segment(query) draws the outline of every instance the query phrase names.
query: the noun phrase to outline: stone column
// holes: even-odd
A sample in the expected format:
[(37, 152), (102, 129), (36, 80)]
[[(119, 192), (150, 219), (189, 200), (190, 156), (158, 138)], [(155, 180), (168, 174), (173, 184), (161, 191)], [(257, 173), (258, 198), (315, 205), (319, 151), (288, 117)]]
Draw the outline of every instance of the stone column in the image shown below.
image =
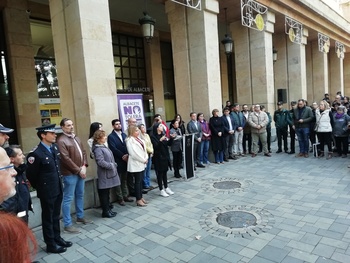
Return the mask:
[(251, 79), (252, 101), (255, 104), (259, 103), (266, 106), (267, 111), (273, 112), (275, 108), (274, 97), (275, 97), (274, 90), (274, 81), (273, 58), (273, 50), (272, 35), (274, 31), (274, 27), (275, 17), (274, 13), (268, 12), (266, 16), (266, 20), (265, 31), (260, 32), (260, 31), (250, 29), (249, 32), (250, 41), (251, 69)]
[[(274, 34), (273, 37), (273, 45), (274, 47), (277, 51), (277, 60), (274, 64), (274, 82), (275, 90), (274, 88), (275, 96), (275, 108), (278, 101), (278, 89), (286, 89), (287, 93), (287, 102), (293, 99), (294, 98), (291, 98), (289, 94), (288, 64), (287, 47), (287, 43), (285, 42), (289, 41), (285, 33), (280, 33), (282, 34)], [(288, 104), (287, 104), (283, 106), (288, 109)]]
[(88, 128), (91, 122), (97, 121), (103, 123), (107, 131), (110, 129), (110, 121), (118, 116), (115, 79), (109, 11), (108, 0), (97, 1), (91, 0), (50, 0), (50, 9), (55, 55), (58, 71), (58, 77), (60, 89), (62, 116), (70, 118), (74, 121), (76, 132), (83, 142), (87, 140), (88, 132)]
[(218, 0), (204, 0), (202, 3), (202, 11), (191, 9), (170, 1), (166, 1), (166, 11), (171, 30), (171, 35), (173, 51), (177, 105), (178, 112), (188, 121), (190, 111), (203, 112), (207, 117), (213, 108), (221, 109), (222, 104), (219, 55), (219, 46), (217, 19), (217, 15), (219, 11)]
[(292, 42), (288, 38), (287, 42), (288, 70), (288, 92), (290, 100), (297, 100), (301, 98), (307, 99), (307, 86), (306, 63), (306, 55), (305, 46), (307, 43), (308, 30), (304, 28), (303, 31), (302, 41), (300, 45)]
[(40, 117), (38, 93), (36, 86), (36, 78), (34, 66), (34, 55), (32, 43), (29, 17), (26, 11), (28, 8), (26, 0), (14, 0), (12, 1), (7, 1), (7, 6), (3, 9), (5, 30), (7, 37), (7, 49), (9, 65), (10, 68), (8, 73), (10, 77), (14, 103), (15, 108), (15, 112), (13, 113), (16, 117), (17, 128), (15, 132), (18, 134), (19, 142), (24, 151), (27, 152), (31, 149), (39, 142), (34, 128), (41, 125)]
[(154, 104), (155, 113), (161, 114), (163, 119), (166, 120), (165, 112), (164, 97), (163, 81), (162, 72), (161, 53), (159, 37), (159, 32), (155, 31), (154, 37), (149, 45), (145, 43), (145, 51), (147, 59), (147, 76), (149, 76), (148, 83), (153, 88)]
[(329, 53), (330, 59), (330, 64), (329, 68), (330, 72), (330, 87), (329, 91), (330, 93), (330, 97), (333, 99), (338, 91), (341, 91), (342, 95), (344, 95), (344, 71), (343, 58), (338, 58), (337, 54), (334, 52), (334, 48), (331, 48)]
[(344, 94), (348, 96), (350, 93), (350, 55), (349, 53), (345, 53), (344, 56), (345, 56), (343, 61), (344, 73)]
[(324, 53), (319, 51), (318, 48), (318, 43), (319, 42), (316, 41), (312, 42), (312, 65), (313, 89), (314, 93), (313, 96), (313, 100), (319, 101), (323, 98), (325, 93), (329, 93), (328, 64), (328, 53)]
[(235, 66), (236, 70), (236, 81), (237, 89), (236, 87), (237, 95), (237, 102), (241, 104), (253, 104), (252, 98), (251, 67), (251, 56), (249, 46), (250, 41), (249, 34), (249, 28), (242, 26), (241, 21), (238, 21), (231, 24), (230, 27), (234, 43)]

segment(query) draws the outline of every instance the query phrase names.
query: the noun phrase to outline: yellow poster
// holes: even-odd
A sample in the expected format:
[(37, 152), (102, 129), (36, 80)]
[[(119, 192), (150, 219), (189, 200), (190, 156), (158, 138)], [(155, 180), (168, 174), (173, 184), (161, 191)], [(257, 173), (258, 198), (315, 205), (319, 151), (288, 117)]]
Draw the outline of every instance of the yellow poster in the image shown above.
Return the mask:
[(61, 110), (60, 108), (60, 104), (40, 104), (40, 109), (41, 119), (42, 125), (55, 124), (58, 126), (62, 118)]

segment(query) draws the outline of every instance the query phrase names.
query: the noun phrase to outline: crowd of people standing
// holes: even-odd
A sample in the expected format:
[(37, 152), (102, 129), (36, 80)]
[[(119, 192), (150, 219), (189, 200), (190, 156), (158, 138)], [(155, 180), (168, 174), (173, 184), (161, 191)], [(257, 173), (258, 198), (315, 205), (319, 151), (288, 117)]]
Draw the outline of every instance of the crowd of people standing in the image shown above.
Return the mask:
[[(332, 104), (327, 93), (321, 102), (314, 102), (309, 106), (305, 99), (290, 102), (290, 109), (285, 109), (282, 101), (278, 102), (276, 111), (271, 115), (263, 105), (256, 104), (251, 106), (245, 104), (241, 107), (238, 103), (232, 104), (228, 101), (221, 111), (217, 109), (212, 109), (212, 115), (207, 122), (203, 113), (190, 112), (190, 121), (186, 124), (178, 113), (168, 127), (159, 114), (155, 115), (153, 125), (147, 131), (145, 124), (136, 125), (136, 118), (127, 119), (127, 127), (123, 129), (120, 119), (111, 120), (112, 130), (108, 136), (100, 122), (91, 123), (88, 143), (91, 158), (97, 163), (97, 190), (102, 210), (101, 217), (110, 218), (117, 216), (110, 199), (111, 191), (115, 191), (116, 201), (120, 206), (125, 206), (125, 202), (136, 202), (137, 207), (144, 207), (148, 204), (143, 195), (153, 188), (150, 176), (151, 165), (153, 164), (160, 196), (167, 197), (175, 193), (168, 187), (168, 170), (173, 169), (175, 178), (183, 178), (180, 171), (183, 167), (183, 139), (185, 134), (192, 134), (194, 139), (193, 152), (194, 169), (208, 167), (211, 163), (209, 151), (213, 153), (213, 163), (218, 165), (250, 155), (253, 159), (260, 153), (267, 157), (271, 157), (271, 123), (275, 123), (277, 142), (277, 154), (284, 152), (299, 157), (307, 158), (312, 150), (316, 157), (330, 159), (335, 156), (346, 158), (348, 153), (350, 121), (349, 110), (349, 98), (338, 94)], [(64, 231), (70, 233), (80, 233), (79, 229), (73, 226), (73, 220), (71, 216), (71, 206), (74, 201), (77, 224), (89, 224), (93, 222), (84, 216), (84, 196), (86, 173), (88, 165), (88, 155), (80, 139), (75, 135), (73, 121), (64, 117), (60, 123), (63, 133), (57, 138), (54, 124), (43, 126), (36, 128), (40, 143), (27, 155), (27, 163), (19, 145), (4, 145), (13, 129), (7, 128), (0, 124), (0, 155), (2, 155), (0, 172), (16, 178), (15, 187), (10, 180), (2, 182), (2, 187), (7, 190), (0, 193), (0, 210), (16, 215), (22, 223), (18, 223), (30, 241), (32, 251), (27, 253), (34, 253), (37, 248), (36, 242), (25, 226), (28, 222), (29, 212), (33, 209), (28, 184), (36, 189), (42, 210), (42, 230), (47, 252), (54, 253), (64, 253), (73, 243), (65, 240), (61, 236), (59, 217), (62, 210)], [(14, 231), (7, 223), (12, 219), (0, 214), (3, 225), (10, 231)], [(295, 150), (295, 140), (299, 141), (299, 154)]]

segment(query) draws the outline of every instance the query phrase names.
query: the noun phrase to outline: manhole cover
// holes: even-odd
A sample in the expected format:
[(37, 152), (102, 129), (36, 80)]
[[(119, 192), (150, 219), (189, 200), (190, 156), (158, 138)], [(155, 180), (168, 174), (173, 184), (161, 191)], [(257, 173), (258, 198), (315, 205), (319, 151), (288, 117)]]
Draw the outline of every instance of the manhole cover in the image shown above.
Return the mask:
[(215, 182), (213, 185), (214, 188), (219, 189), (232, 189), (241, 188), (241, 183), (240, 183), (236, 181), (222, 181), (218, 182)]
[(232, 236), (235, 237), (250, 238), (257, 236), (270, 230), (275, 222), (273, 215), (264, 209), (252, 206), (244, 205), (226, 205), (228, 206), (214, 207), (206, 211), (200, 218), (199, 222), (203, 229), (214, 235), (217, 235), (221, 237), (228, 237)]
[(243, 192), (253, 183), (249, 180), (234, 178), (229, 178), (225, 177), (227, 178), (220, 178), (210, 179), (212, 180), (205, 179), (205, 181), (202, 185), (202, 187), (206, 192), (210, 191), (222, 194), (227, 194)]
[(231, 212), (219, 213), (216, 220), (219, 225), (231, 228), (245, 228), (249, 226), (255, 226), (257, 223), (257, 218), (252, 214), (248, 212), (240, 211), (229, 211)]

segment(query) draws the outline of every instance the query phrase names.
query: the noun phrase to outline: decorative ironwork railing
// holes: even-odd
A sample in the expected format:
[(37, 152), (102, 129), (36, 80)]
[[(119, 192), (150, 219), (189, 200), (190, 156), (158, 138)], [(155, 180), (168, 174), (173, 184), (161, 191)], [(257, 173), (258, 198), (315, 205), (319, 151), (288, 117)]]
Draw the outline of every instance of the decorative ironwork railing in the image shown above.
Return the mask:
[(170, 0), (172, 1), (179, 4), (183, 5), (187, 7), (195, 9), (200, 11), (201, 9), (201, 0)]
[(287, 16), (285, 16), (285, 32), (289, 37), (290, 41), (294, 43), (301, 44), (302, 40), (303, 29), (303, 25), (299, 22)]
[(328, 53), (329, 52), (330, 44), (330, 38), (327, 36), (321, 33), (318, 33), (318, 43), (319, 51), (324, 53)]
[(264, 15), (268, 10), (268, 8), (261, 4), (253, 0), (241, 0), (241, 15), (242, 25), (253, 29), (261, 31), (264, 30), (265, 26), (265, 22), (262, 15)]

